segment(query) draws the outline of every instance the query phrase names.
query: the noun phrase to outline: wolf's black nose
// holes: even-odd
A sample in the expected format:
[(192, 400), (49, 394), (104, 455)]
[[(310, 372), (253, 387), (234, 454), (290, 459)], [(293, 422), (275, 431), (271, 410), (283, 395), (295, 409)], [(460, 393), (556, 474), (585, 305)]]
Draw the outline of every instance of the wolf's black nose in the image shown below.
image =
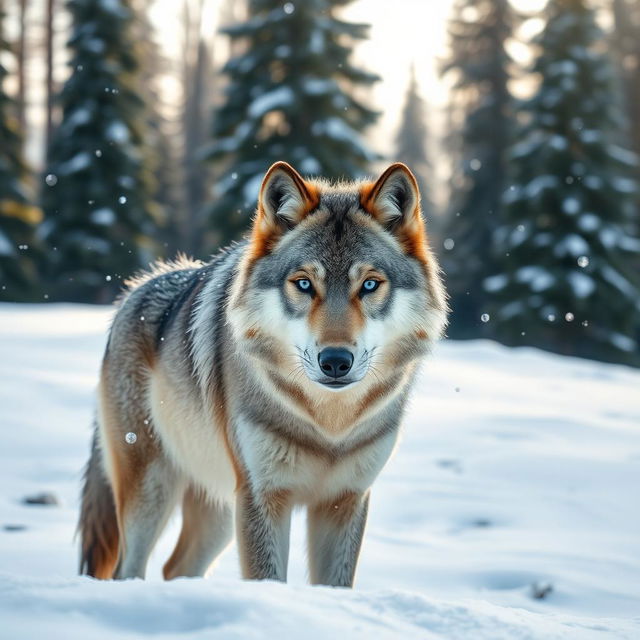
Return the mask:
[(347, 374), (350, 370), (354, 360), (353, 356), (347, 349), (341, 348), (328, 347), (324, 349), (319, 353), (318, 360), (320, 368), (325, 375), (335, 378), (339, 378)]

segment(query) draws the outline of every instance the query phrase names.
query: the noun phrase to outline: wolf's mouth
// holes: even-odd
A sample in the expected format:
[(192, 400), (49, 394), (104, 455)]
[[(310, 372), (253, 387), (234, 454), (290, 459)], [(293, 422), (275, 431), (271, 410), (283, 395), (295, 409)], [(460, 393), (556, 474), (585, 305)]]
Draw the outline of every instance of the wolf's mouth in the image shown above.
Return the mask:
[(352, 381), (331, 380), (329, 381), (317, 381), (324, 386), (332, 388), (338, 388), (345, 387), (350, 385), (354, 382)]

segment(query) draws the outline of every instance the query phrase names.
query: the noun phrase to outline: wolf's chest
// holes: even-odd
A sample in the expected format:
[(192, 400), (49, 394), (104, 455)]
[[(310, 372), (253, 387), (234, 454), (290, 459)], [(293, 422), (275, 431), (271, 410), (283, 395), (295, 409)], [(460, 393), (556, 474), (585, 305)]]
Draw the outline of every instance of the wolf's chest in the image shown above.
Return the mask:
[(291, 493), (295, 501), (306, 503), (329, 499), (348, 491), (365, 491), (371, 484), (391, 454), (396, 440), (396, 433), (390, 433), (346, 455), (337, 457), (328, 456), (319, 448), (315, 450), (283, 435), (277, 434), (243, 419), (239, 419), (234, 426), (234, 435), (243, 466), (247, 469), (252, 485), (269, 490), (285, 490)]

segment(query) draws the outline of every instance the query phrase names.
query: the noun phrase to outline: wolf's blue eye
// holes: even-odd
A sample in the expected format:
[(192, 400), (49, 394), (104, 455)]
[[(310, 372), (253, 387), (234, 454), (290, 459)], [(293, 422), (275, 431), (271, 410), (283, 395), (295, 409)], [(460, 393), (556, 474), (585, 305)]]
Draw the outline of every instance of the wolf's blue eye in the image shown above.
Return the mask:
[(362, 286), (362, 293), (370, 293), (374, 291), (379, 287), (380, 283), (379, 281), (371, 279), (367, 279), (369, 280), (365, 280)]
[(299, 279), (294, 281), (297, 288), (301, 291), (305, 293), (312, 293), (312, 285), (310, 279)]

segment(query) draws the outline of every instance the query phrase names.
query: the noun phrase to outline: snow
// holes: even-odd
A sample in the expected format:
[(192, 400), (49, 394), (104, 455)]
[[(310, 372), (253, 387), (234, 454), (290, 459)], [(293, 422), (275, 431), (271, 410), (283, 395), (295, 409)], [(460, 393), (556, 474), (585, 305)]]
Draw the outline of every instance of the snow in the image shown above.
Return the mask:
[(309, 42), (309, 51), (315, 54), (320, 54), (324, 53), (325, 47), (325, 36), (324, 32), (319, 29), (314, 29), (311, 35)]
[(113, 13), (117, 15), (122, 15), (123, 9), (122, 5), (121, 0), (100, 0), (100, 4), (102, 9), (109, 12)]
[(600, 176), (593, 175), (589, 175), (584, 177), (583, 184), (590, 189), (597, 191), (603, 187), (604, 183)]
[(13, 246), (7, 237), (0, 228), (0, 256), (11, 256), (15, 254), (15, 251)]
[(72, 130), (76, 127), (81, 126), (86, 124), (90, 121), (91, 117), (91, 111), (84, 107), (77, 107), (65, 120), (65, 126)]
[(256, 174), (244, 183), (243, 190), (244, 203), (248, 206), (253, 204), (257, 201), (261, 184), (264, 177), (263, 174)]
[(129, 129), (121, 120), (116, 120), (109, 124), (105, 131), (105, 138), (110, 141), (121, 144), (129, 143), (130, 137)]
[(244, 122), (240, 123), (236, 129), (233, 136), (218, 139), (215, 144), (216, 149), (220, 151), (232, 152), (237, 150), (251, 133), (253, 132), (253, 127), (251, 123), (245, 120)]
[(637, 291), (633, 285), (622, 275), (616, 270), (608, 264), (602, 266), (601, 271), (602, 277), (619, 290), (623, 294), (633, 300), (637, 299)]
[(519, 159), (527, 156), (534, 152), (540, 145), (543, 138), (542, 131), (535, 131), (526, 138), (526, 139), (513, 145), (510, 155), (512, 159)]
[(640, 253), (640, 239), (629, 236), (622, 236), (619, 240), (619, 245), (622, 249), (636, 253)]
[(91, 221), (95, 224), (104, 226), (108, 226), (113, 224), (116, 220), (116, 216), (113, 210), (107, 207), (102, 208), (98, 209), (91, 212), (90, 217)]
[(500, 290), (504, 288), (508, 282), (508, 277), (504, 274), (499, 274), (497, 275), (491, 276), (485, 279), (483, 283), (483, 287), (486, 291), (491, 292), (495, 292)]
[(503, 321), (506, 321), (519, 315), (523, 312), (525, 308), (523, 302), (519, 300), (516, 300), (504, 305), (499, 311), (498, 318)]
[(548, 68), (548, 72), (550, 76), (566, 75), (575, 76), (578, 72), (578, 66), (573, 60), (567, 59), (565, 60), (560, 60), (549, 65)]
[(276, 57), (285, 58), (289, 57), (291, 55), (292, 51), (291, 47), (288, 45), (279, 45), (275, 48), (274, 52), (276, 56)]
[(620, 237), (620, 230), (612, 225), (608, 225), (600, 230), (598, 235), (601, 242), (605, 247), (610, 248), (614, 247), (619, 243)]
[(570, 215), (576, 214), (580, 209), (580, 202), (577, 198), (573, 197), (568, 197), (563, 200), (562, 204), (562, 208), (564, 212)]
[(633, 152), (614, 144), (607, 145), (607, 151), (609, 156), (630, 167), (635, 168), (638, 166), (638, 156)]
[(299, 166), (301, 172), (306, 175), (316, 175), (321, 173), (321, 165), (317, 159), (309, 156), (300, 161)]
[(541, 175), (530, 181), (525, 188), (526, 197), (535, 198), (544, 190), (557, 188), (559, 185), (559, 181), (556, 176), (548, 175)]
[(602, 132), (595, 130), (584, 130), (580, 132), (580, 137), (583, 142), (589, 144), (593, 144), (601, 142), (602, 138)]
[[(530, 349), (508, 349), (487, 341), (444, 342), (427, 363), (404, 421), (404, 435), (397, 452), (375, 484), (356, 588), (352, 591), (305, 586), (303, 520), (300, 513), (294, 519), (289, 585), (239, 581), (237, 553), (231, 546), (208, 579), (182, 579), (167, 584), (159, 579), (162, 562), (168, 557), (180, 526), (176, 515), (151, 559), (148, 581), (102, 582), (75, 576), (77, 552), (73, 537), (77, 515), (81, 469), (88, 454), (95, 385), (111, 311), (105, 308), (74, 305), (20, 305), (0, 304), (0, 488), (0, 613), (2, 637), (27, 639), (54, 638), (121, 638), (139, 640), (156, 634), (168, 639), (234, 638), (420, 638), (425, 640), (624, 639), (640, 638), (640, 548), (637, 488), (640, 482), (640, 372), (623, 367), (555, 356)], [(62, 501), (60, 507), (23, 506), (22, 497), (50, 490)], [(543, 600), (531, 596), (548, 585), (553, 589)]]
[(612, 178), (612, 185), (615, 190), (621, 193), (630, 194), (636, 193), (637, 189), (637, 182), (633, 179), (621, 177), (620, 176)]
[(592, 213), (583, 213), (579, 218), (577, 223), (579, 228), (583, 231), (588, 232), (595, 231), (600, 226), (601, 222), (599, 217)]
[(553, 134), (549, 139), (549, 145), (553, 148), (558, 151), (562, 151), (568, 149), (568, 143), (567, 139), (563, 136), (558, 134)]
[(576, 298), (586, 298), (594, 292), (595, 288), (595, 283), (591, 277), (583, 273), (575, 271), (572, 271), (567, 274), (567, 278)]
[(626, 352), (633, 353), (637, 348), (637, 343), (632, 339), (622, 334), (615, 332), (611, 332), (609, 335), (609, 341), (617, 348), (621, 350)]
[(335, 117), (331, 117), (323, 121), (318, 121), (314, 122), (311, 129), (313, 134), (317, 136), (324, 135), (338, 141), (347, 143), (359, 151), (365, 158), (373, 159), (373, 155), (364, 145), (358, 133), (345, 122), (339, 118)]
[(84, 40), (83, 44), (84, 48), (94, 54), (99, 55), (105, 52), (106, 46), (104, 40), (97, 38), (89, 38)]
[(536, 265), (522, 267), (516, 271), (515, 276), (516, 281), (528, 284), (533, 292), (539, 292), (549, 288), (555, 283), (555, 277), (544, 268)]
[(85, 152), (80, 152), (66, 162), (60, 165), (57, 172), (62, 175), (70, 175), (84, 170), (90, 166), (91, 162), (91, 157), (89, 153)]
[(311, 77), (307, 77), (302, 79), (302, 87), (305, 94), (315, 96), (331, 93), (337, 89), (337, 85), (335, 81), (331, 79), (324, 79)]
[(290, 87), (284, 86), (268, 92), (254, 99), (248, 108), (248, 113), (250, 117), (256, 119), (261, 117), (269, 111), (291, 105), (295, 99), (294, 93)]
[(561, 239), (554, 247), (554, 255), (558, 257), (569, 255), (577, 258), (590, 252), (590, 248), (588, 243), (582, 236), (572, 233), (570, 233)]

